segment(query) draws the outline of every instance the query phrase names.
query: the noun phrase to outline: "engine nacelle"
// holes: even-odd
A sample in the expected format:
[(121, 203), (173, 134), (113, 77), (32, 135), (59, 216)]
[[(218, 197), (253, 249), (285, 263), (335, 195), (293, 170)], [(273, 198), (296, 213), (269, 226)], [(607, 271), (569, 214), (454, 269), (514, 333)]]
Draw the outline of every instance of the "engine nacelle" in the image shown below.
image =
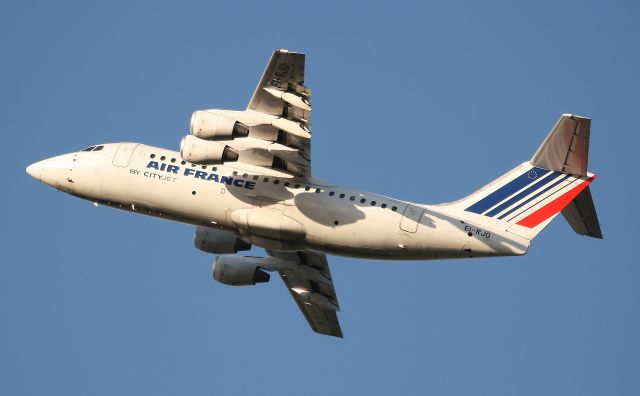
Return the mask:
[(257, 283), (265, 283), (269, 281), (271, 275), (259, 268), (260, 259), (251, 257), (229, 256), (223, 256), (217, 258), (214, 263), (212, 269), (213, 278), (217, 281), (224, 284), (236, 286), (254, 285)]
[(251, 244), (247, 243), (230, 232), (202, 227), (198, 227), (196, 230), (194, 240), (195, 247), (200, 250), (208, 253), (221, 254), (230, 254), (248, 250), (251, 248)]
[(195, 111), (192, 115), (190, 125), (190, 131), (192, 135), (204, 139), (212, 139), (216, 138), (229, 139), (239, 137), (246, 137), (249, 133), (249, 128), (240, 122), (225, 116), (203, 111)]
[(233, 151), (230, 147), (222, 143), (211, 141), (201, 139), (191, 135), (186, 135), (182, 140), (180, 146), (180, 153), (183, 160), (194, 163), (201, 164), (217, 164), (227, 162), (232, 162), (238, 160), (239, 155)]

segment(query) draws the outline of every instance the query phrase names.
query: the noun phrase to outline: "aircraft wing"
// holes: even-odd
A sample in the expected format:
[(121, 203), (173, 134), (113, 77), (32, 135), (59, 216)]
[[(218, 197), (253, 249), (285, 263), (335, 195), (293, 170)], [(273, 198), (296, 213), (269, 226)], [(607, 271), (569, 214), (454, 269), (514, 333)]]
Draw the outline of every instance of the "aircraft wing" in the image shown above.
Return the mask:
[(268, 254), (279, 259), (299, 263), (298, 269), (290, 270), (284, 270), (279, 272), (285, 284), (313, 330), (318, 333), (342, 338), (343, 336), (337, 316), (338, 304), (327, 260), (326, 255), (313, 252), (282, 252), (266, 250)]
[(304, 85), (305, 69), (305, 54), (281, 50), (275, 50), (247, 107), (247, 113), (257, 116), (265, 115), (272, 121), (269, 129), (257, 127), (251, 129), (250, 138), (264, 141), (262, 142), (249, 141), (249, 145), (258, 146), (265, 145), (267, 156), (267, 162), (273, 157), (272, 163), (264, 164), (265, 151), (261, 150), (262, 159), (256, 159), (256, 154), (245, 149), (245, 156), (240, 152), (240, 160), (253, 164), (270, 167), (296, 176), (311, 177), (311, 90)]
[(237, 120), (248, 127), (248, 136), (219, 142), (231, 148), (239, 157), (237, 161), (246, 171), (278, 177), (311, 177), (311, 90), (304, 85), (305, 54), (292, 52), (283, 49), (274, 51), (263, 74), (245, 111), (211, 109), (203, 111)]

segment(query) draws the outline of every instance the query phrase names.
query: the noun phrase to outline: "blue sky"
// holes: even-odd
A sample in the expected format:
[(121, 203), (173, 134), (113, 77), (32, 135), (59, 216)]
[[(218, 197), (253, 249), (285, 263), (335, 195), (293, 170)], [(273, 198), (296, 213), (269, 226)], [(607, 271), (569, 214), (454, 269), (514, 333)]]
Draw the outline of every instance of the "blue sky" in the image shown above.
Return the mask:
[[(10, 395), (334, 394), (549, 395), (631, 395), (640, 393), (640, 273), (635, 252), (638, 190), (634, 181), (638, 145), (640, 12), (636, 2), (323, 2), (314, 5), (303, 2), (94, 2), (4, 1), (0, 7), (0, 107), (4, 146), (2, 248), (0, 252), (0, 393)], [(603, 242), (575, 235), (561, 217), (543, 231), (526, 257), (405, 263), (329, 258), (342, 310), (343, 341), (313, 334), (279, 280), (252, 288), (234, 288), (215, 283), (209, 274), (213, 257), (192, 248), (192, 227), (95, 207), (36, 182), (23, 171), (32, 162), (100, 142), (134, 141), (177, 149), (193, 110), (207, 108), (244, 108), (274, 48), (307, 52), (307, 84), (313, 88), (313, 173), (334, 182), (417, 202), (436, 203), (460, 198), (530, 157), (562, 112), (593, 117), (590, 168), (600, 176), (592, 188), (605, 236)]]

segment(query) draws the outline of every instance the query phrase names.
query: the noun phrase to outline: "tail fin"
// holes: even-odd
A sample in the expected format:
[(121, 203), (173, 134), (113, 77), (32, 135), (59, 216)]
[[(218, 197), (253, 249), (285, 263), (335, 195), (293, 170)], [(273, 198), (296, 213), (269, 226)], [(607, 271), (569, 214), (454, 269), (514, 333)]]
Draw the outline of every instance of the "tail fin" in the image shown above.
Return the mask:
[(563, 114), (548, 136), (529, 162), (524, 163), (462, 200), (449, 204), (451, 208), (461, 210), (479, 224), (502, 228), (510, 232), (531, 240), (561, 211), (576, 233), (599, 238), (603, 238), (588, 185), (597, 177), (587, 171), (590, 128), (590, 119), (573, 115)]

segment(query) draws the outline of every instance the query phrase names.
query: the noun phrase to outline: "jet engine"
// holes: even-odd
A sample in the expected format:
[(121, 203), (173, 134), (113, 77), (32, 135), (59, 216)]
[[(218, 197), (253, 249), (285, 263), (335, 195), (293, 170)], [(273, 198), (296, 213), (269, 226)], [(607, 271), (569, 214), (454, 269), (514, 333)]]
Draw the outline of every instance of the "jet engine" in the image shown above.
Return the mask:
[(188, 135), (182, 138), (180, 146), (180, 153), (183, 160), (200, 164), (214, 164), (237, 161), (239, 156), (228, 146), (222, 143), (201, 139), (192, 135)]
[(195, 111), (192, 115), (190, 125), (190, 130), (191, 134), (199, 138), (206, 139), (213, 139), (218, 138), (227, 139), (239, 137), (246, 137), (249, 133), (249, 128), (240, 122), (224, 116), (204, 111)]
[(195, 247), (200, 250), (208, 253), (221, 254), (227, 254), (236, 253), (239, 251), (245, 251), (251, 249), (251, 244), (245, 242), (230, 232), (202, 227), (198, 227), (195, 232), (194, 241)]
[(229, 256), (217, 257), (214, 263), (212, 269), (213, 278), (217, 281), (223, 284), (237, 286), (254, 285), (257, 283), (265, 283), (269, 281), (271, 275), (259, 268), (259, 262), (261, 261), (251, 257)]

